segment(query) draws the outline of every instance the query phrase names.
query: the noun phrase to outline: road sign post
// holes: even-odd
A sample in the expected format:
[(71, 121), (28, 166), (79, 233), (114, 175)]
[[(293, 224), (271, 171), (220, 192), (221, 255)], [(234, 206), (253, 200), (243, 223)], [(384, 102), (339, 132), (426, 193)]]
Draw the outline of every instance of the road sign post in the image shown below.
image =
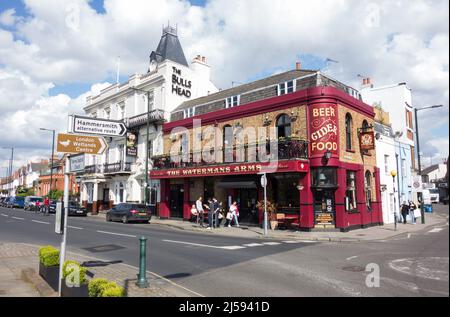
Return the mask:
[(63, 221), (62, 204), (61, 202), (57, 202), (56, 204), (55, 217), (55, 233), (60, 234), (62, 234), (63, 230)]
[(264, 225), (263, 223), (264, 229), (264, 236), (267, 236), (268, 232), (268, 224), (267, 205), (267, 178), (266, 173), (263, 173), (262, 177), (261, 175), (261, 184), (264, 189)]
[(61, 296), (61, 292), (63, 273), (63, 268), (65, 260), (66, 243), (67, 231), (67, 226), (69, 203), (69, 186), (70, 162), (69, 157), (66, 157), (65, 167), (64, 182), (64, 212), (63, 231), (61, 243), (60, 256), (59, 279), (59, 286), (58, 290), (59, 296)]

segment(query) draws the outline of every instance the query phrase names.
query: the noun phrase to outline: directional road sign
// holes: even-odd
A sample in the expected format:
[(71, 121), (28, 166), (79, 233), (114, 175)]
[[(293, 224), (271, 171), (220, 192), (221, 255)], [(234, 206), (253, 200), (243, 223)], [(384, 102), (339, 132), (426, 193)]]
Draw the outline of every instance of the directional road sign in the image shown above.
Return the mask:
[(108, 120), (95, 118), (78, 116), (74, 116), (73, 128), (73, 132), (75, 133), (92, 134), (106, 136), (117, 136), (115, 137), (125, 136), (127, 129), (124, 123), (121, 121)]
[(98, 155), (103, 154), (108, 147), (107, 143), (103, 137), (91, 136), (72, 134), (58, 134), (57, 141), (57, 152), (64, 153), (74, 154), (83, 153), (94, 155)]

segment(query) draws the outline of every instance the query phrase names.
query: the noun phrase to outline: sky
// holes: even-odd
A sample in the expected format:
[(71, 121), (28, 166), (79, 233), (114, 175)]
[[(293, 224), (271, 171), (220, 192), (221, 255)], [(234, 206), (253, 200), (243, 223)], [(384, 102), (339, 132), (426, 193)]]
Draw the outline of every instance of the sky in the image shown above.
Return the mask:
[[(4, 176), (11, 151), (2, 147), (15, 147), (15, 169), (28, 161), (50, 156), (51, 134), (38, 128), (53, 128), (60, 132), (66, 131), (68, 114), (81, 113), (87, 96), (100, 90), (115, 81), (117, 55), (121, 57), (121, 81), (126, 81), (131, 74), (146, 73), (149, 53), (156, 48), (160, 38), (162, 26), (169, 22), (178, 26), (179, 37), (188, 61), (198, 54), (206, 56), (212, 68), (212, 80), (219, 88), (226, 89), (234, 82), (244, 83), (294, 68), (297, 61), (301, 61), (303, 68), (321, 70), (326, 74), (358, 89), (361, 81), (358, 74), (372, 78), (373, 83), (377, 86), (406, 82), (413, 92), (413, 106), (420, 107), (442, 103), (444, 108), (420, 111), (419, 123), (423, 164), (436, 163), (448, 156), (449, 98), (449, 4), (446, 0), (240, 0), (0, 0), (0, 135), (0, 176)], [(338, 62), (327, 62), (327, 58)]]

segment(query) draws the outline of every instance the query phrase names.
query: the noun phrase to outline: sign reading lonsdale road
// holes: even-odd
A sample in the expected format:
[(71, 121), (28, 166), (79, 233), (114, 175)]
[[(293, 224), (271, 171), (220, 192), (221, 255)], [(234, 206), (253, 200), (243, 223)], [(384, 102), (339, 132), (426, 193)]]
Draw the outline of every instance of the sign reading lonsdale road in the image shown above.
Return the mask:
[(73, 132), (76, 133), (92, 134), (108, 136), (124, 136), (127, 130), (125, 125), (123, 122), (119, 121), (106, 120), (88, 117), (74, 116), (73, 128)]
[(102, 137), (90, 136), (71, 134), (58, 134), (57, 141), (57, 152), (73, 154), (84, 153), (94, 155), (99, 155), (104, 153), (108, 146), (104, 138)]

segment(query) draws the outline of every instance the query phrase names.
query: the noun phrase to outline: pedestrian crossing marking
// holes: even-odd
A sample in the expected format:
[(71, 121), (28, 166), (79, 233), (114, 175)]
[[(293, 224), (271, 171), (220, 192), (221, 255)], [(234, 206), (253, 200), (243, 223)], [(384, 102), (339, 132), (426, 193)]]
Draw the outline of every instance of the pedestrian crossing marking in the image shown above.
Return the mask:
[(443, 228), (435, 228), (429, 231), (427, 232), (432, 233), (437, 233), (443, 230)]
[(267, 245), (279, 245), (282, 243), (276, 242), (265, 242), (262, 244)]
[(249, 244), (244, 244), (244, 246), (248, 247), (263, 246), (263, 244), (257, 243), (251, 243)]

